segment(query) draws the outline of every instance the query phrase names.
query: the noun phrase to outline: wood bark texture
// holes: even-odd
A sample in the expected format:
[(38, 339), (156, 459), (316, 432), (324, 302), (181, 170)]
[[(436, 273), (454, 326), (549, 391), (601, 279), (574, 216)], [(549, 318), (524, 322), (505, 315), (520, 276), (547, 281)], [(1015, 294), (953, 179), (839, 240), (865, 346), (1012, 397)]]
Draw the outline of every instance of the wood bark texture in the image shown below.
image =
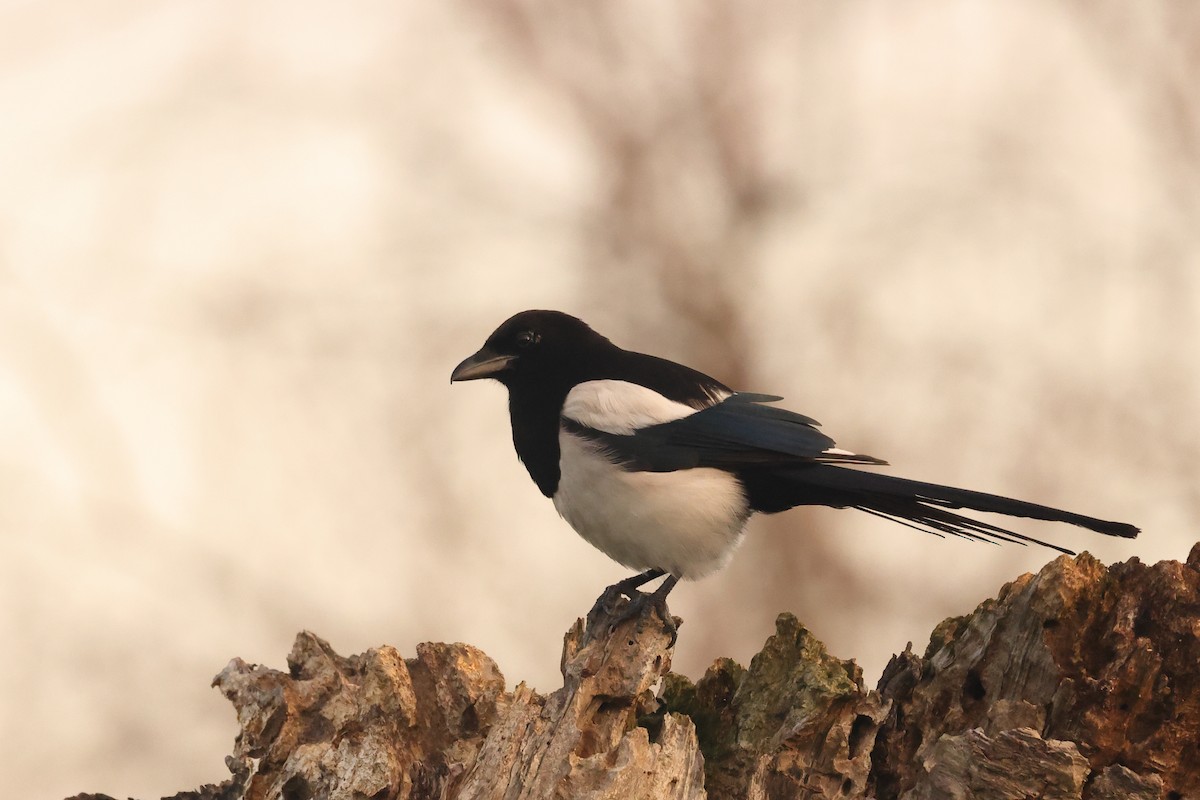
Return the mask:
[[(493, 660), (469, 644), (421, 644), (409, 660), (387, 645), (347, 659), (310, 632), (298, 635), (285, 673), (234, 658), (213, 682), (235, 707), (240, 727), (225, 782), (173, 796), (179, 800), (383, 800), (435, 798), (481, 800), (696, 798), (933, 800), (967, 798), (1007, 800), (1200, 800), (1200, 543), (1185, 562), (1165, 561), (1149, 567), (1136, 559), (1107, 568), (1088, 555), (1058, 558), (1035, 575), (1023, 575), (967, 616), (949, 619), (935, 629), (923, 656), (909, 648), (892, 659), (875, 690), (867, 690), (855, 662), (836, 659), (789, 613), (778, 616), (775, 633), (746, 668), (721, 658), (696, 682), (670, 672), (670, 640), (653, 612), (622, 619), (626, 600), (599, 604), (564, 636), (561, 688), (544, 696), (521, 684), (510, 692)], [(75, 800), (108, 800), (104, 795), (77, 795)]]

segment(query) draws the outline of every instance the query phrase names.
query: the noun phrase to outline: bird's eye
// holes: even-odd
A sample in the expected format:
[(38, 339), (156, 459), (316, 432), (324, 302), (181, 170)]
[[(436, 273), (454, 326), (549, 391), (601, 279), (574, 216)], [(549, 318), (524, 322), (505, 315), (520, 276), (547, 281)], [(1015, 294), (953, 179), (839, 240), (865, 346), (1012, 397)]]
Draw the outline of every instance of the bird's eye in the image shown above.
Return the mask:
[(540, 339), (540, 335), (533, 331), (527, 330), (519, 332), (516, 336), (516, 344), (523, 349), (537, 343)]

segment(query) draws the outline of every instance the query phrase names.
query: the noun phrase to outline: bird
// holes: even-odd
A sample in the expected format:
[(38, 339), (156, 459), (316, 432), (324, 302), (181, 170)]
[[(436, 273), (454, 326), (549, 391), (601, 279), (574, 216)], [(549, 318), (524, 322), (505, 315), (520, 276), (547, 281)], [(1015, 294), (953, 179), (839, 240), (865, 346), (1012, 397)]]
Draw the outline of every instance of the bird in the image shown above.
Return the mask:
[[(597, 603), (623, 596), (630, 600), (621, 620), (650, 607), (661, 619), (675, 644), (676, 627), (665, 600), (679, 581), (702, 578), (725, 566), (742, 540), (748, 519), (755, 513), (771, 514), (806, 505), (856, 509), (932, 534), (981, 541), (1038, 544), (1072, 556), (1070, 549), (958, 513), (961, 509), (1073, 524), (1109, 536), (1135, 538), (1139, 528), (1012, 498), (873, 472), (870, 468), (888, 465), (881, 459), (839, 448), (813, 418), (781, 408), (775, 395), (738, 392), (706, 374), (670, 360), (618, 347), (578, 318), (559, 311), (531, 310), (516, 314), (497, 327), (480, 349), (453, 368), (450, 383), (492, 378), (506, 387), (515, 452), (539, 490), (582, 538), (614, 560), (639, 573), (608, 587)], [(663, 575), (666, 579), (651, 593), (638, 589)]]

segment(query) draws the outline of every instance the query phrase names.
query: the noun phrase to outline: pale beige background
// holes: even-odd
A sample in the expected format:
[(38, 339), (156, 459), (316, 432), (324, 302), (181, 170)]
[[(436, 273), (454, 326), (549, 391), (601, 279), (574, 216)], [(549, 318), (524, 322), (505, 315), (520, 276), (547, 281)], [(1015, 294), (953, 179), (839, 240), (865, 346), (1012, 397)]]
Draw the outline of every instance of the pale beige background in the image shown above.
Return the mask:
[[(281, 667), (295, 631), (311, 628), (346, 653), (389, 642), (409, 654), (420, 640), (462, 640), (484, 647), (510, 679), (553, 689), (562, 632), (622, 570), (578, 540), (531, 484), (511, 452), (504, 396), (498, 385), (448, 385), (449, 370), (510, 313), (533, 306), (577, 312), (619, 343), (687, 361), (745, 389), (781, 393), (848, 446), (888, 458), (902, 474), (998, 491), (1143, 525), (1144, 537), (1131, 543), (1035, 523), (1022, 528), (1112, 560), (1182, 558), (1200, 530), (1200, 223), (1200, 13), (1193, 3), (736, 3), (443, 2), (108, 2), (0, 4), (0, 642), (0, 771), (6, 797), (53, 798), (84, 790), (150, 797), (219, 779), (236, 728), (230, 708), (207, 683), (232, 655)], [(858, 657), (872, 683), (890, 654), (994, 592), (1002, 581), (1046, 563), (1049, 551), (942, 541), (851, 512), (800, 511), (757, 522), (730, 570), (674, 592), (672, 609), (684, 618), (676, 667), (696, 677), (718, 655), (747, 659), (770, 631), (776, 611), (793, 610), (842, 657)]]

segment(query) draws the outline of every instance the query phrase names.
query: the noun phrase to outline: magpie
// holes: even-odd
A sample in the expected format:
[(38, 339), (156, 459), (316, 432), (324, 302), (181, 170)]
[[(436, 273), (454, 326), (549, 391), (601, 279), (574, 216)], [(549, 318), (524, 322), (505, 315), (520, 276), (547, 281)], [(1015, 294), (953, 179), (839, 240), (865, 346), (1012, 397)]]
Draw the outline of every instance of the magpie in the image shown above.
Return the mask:
[[(880, 459), (838, 448), (814, 419), (773, 405), (781, 396), (736, 392), (710, 376), (672, 361), (620, 348), (579, 319), (558, 311), (530, 310), (512, 316), (488, 337), (482, 348), (453, 368), (451, 382), (493, 378), (508, 388), (513, 445), (534, 483), (582, 538), (618, 562), (641, 573), (608, 587), (603, 597), (628, 596), (627, 617), (651, 605), (675, 640), (674, 620), (666, 610), (666, 597), (679, 580), (701, 578), (724, 566), (743, 537), (744, 527), (752, 513), (776, 513), (804, 504), (856, 509), (940, 536), (951, 535), (977, 541), (1036, 543), (1073, 556), (1069, 549), (951, 511), (961, 509), (1069, 523), (1111, 536), (1136, 538), (1139, 528), (1001, 496), (875, 473), (858, 468), (887, 465)], [(638, 591), (638, 587), (665, 575), (665, 581), (651, 594)]]

